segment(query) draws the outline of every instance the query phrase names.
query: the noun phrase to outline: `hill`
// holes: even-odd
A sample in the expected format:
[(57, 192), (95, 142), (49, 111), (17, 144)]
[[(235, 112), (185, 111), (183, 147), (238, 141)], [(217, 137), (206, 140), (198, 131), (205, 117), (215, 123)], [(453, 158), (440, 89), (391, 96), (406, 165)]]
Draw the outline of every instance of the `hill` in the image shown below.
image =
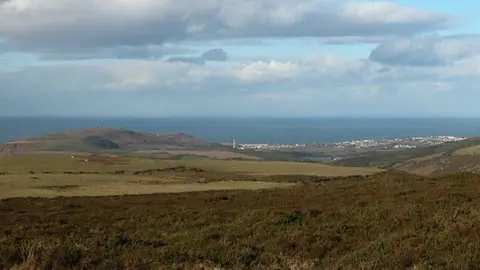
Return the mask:
[(480, 137), (476, 137), (461, 141), (453, 142), (449, 142), (433, 146), (418, 148), (393, 151), (373, 151), (349, 158), (337, 161), (333, 164), (347, 166), (372, 166), (384, 168), (392, 168), (422, 175), (442, 175), (460, 172), (480, 172)]
[(7, 142), (0, 145), (0, 153), (6, 154), (17, 153), (24, 153), (42, 151), (68, 151), (91, 152), (106, 150), (125, 150), (160, 149), (177, 149), (200, 148), (218, 148), (222, 147), (220, 144), (210, 143), (183, 133), (152, 134), (152, 133), (137, 132), (125, 129), (111, 128), (88, 128), (90, 129), (75, 130), (52, 134), (34, 138), (28, 138)]
[(0, 158), (0, 198), (31, 196), (45, 197), (68, 196), (90, 196), (136, 194), (166, 193), (202, 190), (229, 189), (247, 189), (283, 187), (288, 187), (294, 183), (331, 180), (342, 177), (360, 177), (382, 173), (382, 170), (371, 168), (338, 167), (321, 164), (315, 164), (292, 162), (247, 161), (227, 160), (167, 160), (123, 157), (117, 156), (48, 154), (33, 154), (29, 155), (13, 155)]
[(480, 262), (479, 205), (479, 176), (471, 173), (460, 173), (443, 177), (424, 177), (396, 171), (383, 172), (369, 168), (344, 168), (318, 164), (285, 162), (245, 161), (173, 161), (92, 155), (36, 155), (16, 155), (0, 158), (0, 207), (0, 269), (475, 269)]
[[(350, 178), (319, 182), (305, 182), (287, 187), (252, 190), (227, 190), (149, 195), (98, 197), (16, 198), (0, 200), (0, 269), (393, 269), (477, 269), (480, 264), (480, 221), (479, 176), (472, 174), (459, 174), (438, 178), (423, 177), (393, 172), (389, 172), (365, 178)], [(37, 186), (36, 189), (52, 189), (63, 194), (82, 188), (76, 186), (81, 175), (71, 175), (73, 184), (60, 188), (56, 186)], [(161, 184), (156, 181), (137, 178), (146, 189)], [(50, 177), (46, 175), (35, 175), (40, 180), (31, 180), (32, 183)], [(91, 179), (103, 185), (107, 179)], [(128, 176), (115, 181), (129, 181)]]

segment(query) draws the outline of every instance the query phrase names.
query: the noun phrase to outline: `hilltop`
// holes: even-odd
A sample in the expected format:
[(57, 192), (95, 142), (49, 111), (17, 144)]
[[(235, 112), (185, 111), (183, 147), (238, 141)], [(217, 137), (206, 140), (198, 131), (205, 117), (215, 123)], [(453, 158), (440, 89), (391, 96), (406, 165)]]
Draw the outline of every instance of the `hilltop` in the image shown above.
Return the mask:
[(22, 153), (52, 151), (69, 151), (92, 152), (107, 150), (126, 150), (161, 149), (181, 149), (196, 148), (221, 147), (221, 144), (211, 143), (183, 133), (176, 133), (156, 134), (139, 132), (118, 128), (87, 128), (89, 129), (74, 130), (32, 138), (26, 138), (7, 142), (0, 145), (0, 153)]
[(441, 175), (450, 174), (458, 172), (480, 172), (480, 137), (475, 137), (460, 141), (443, 143), (438, 145), (395, 151), (370, 151), (357, 156), (337, 161), (333, 164), (347, 166), (372, 166), (384, 168), (391, 168), (421, 175)]

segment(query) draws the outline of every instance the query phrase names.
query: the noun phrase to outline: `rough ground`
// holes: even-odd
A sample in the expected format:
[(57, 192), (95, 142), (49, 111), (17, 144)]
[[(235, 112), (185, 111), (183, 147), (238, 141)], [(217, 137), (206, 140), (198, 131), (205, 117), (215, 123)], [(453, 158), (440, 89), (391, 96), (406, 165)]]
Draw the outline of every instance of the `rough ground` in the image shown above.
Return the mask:
[(116, 156), (104, 156), (88, 155), (76, 156), (48, 154), (49, 155), (19, 155), (0, 158), (0, 172), (7, 172), (17, 174), (35, 172), (35, 173), (76, 171), (91, 172), (113, 172), (121, 170), (137, 171), (151, 169), (159, 169), (178, 166), (184, 166), (202, 169), (210, 172), (227, 173), (240, 173), (254, 175), (290, 175), (294, 174), (305, 175), (313, 175), (331, 177), (357, 175), (366, 175), (383, 171), (375, 168), (366, 168), (342, 167), (319, 164), (288, 162), (239, 161), (215, 160), (162, 160), (120, 157)]
[(248, 190), (291, 187), (293, 183), (320, 181), (326, 181), (332, 178), (343, 176), (368, 175), (379, 171), (368, 168), (345, 168), (322, 165), (280, 162), (215, 161), (209, 160), (187, 161), (173, 161), (146, 159), (135, 159), (123, 157), (90, 155), (82, 156), (50, 155), (21, 155), (0, 159), (0, 198), (22, 197), (97, 196), (136, 194), (169, 193), (216, 190)]
[(356, 166), (374, 166), (384, 168), (391, 168), (425, 176), (436, 176), (447, 175), (459, 172), (476, 172), (480, 173), (480, 137), (474, 137), (462, 141), (446, 143), (428, 147), (402, 150), (391, 152), (384, 152), (374, 151), (361, 154), (355, 157), (336, 162), (337, 165)]
[(372, 177), (303, 184), (293, 188), (252, 191), (218, 191), (190, 193), (88, 198), (83, 197), (46, 199), (20, 198), (0, 201), (0, 269), (121, 269), (212, 269), (216, 267), (223, 269), (479, 269), (480, 261), (480, 176), (471, 174), (459, 174), (442, 178), (427, 178), (390, 172)]

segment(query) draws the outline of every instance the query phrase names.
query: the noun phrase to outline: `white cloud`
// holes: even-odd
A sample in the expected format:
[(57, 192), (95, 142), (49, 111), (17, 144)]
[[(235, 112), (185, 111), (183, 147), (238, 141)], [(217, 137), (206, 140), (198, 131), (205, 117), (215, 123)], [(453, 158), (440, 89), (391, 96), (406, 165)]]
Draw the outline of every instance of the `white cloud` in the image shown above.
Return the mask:
[(274, 81), (282, 79), (289, 79), (293, 78), (297, 76), (300, 68), (297, 63), (289, 62), (284, 62), (272, 61), (268, 62), (264, 61), (259, 61), (247, 65), (239, 70), (235, 71), (234, 74), (240, 79), (248, 82), (265, 81)]
[(346, 59), (323, 54), (308, 60), (286, 61), (261, 61), (239, 65), (227, 63), (203, 66), (178, 62), (131, 60), (121, 60), (113, 62), (52, 65), (33, 66), (20, 71), (0, 72), (1, 99), (10, 101), (0, 109), (3, 114), (53, 113), (66, 110), (74, 114), (88, 114), (94, 112), (109, 115), (160, 115), (167, 112), (176, 115), (216, 114), (259, 115), (271, 115), (281, 113), (292, 115), (375, 114), (397, 114), (443, 111), (446, 102), (470, 104), (475, 95), (474, 87), (480, 83), (479, 68), (480, 59), (462, 60), (451, 66), (430, 67), (388, 66), (362, 59)]
[[(409, 82), (421, 82), (450, 83), (455, 80), (468, 79), (480, 75), (480, 57), (470, 58), (458, 61), (453, 66), (427, 67), (389, 66), (363, 59), (348, 59), (330, 55), (313, 56), (310, 60), (270, 61), (260, 61), (239, 65), (224, 63), (219, 65), (205, 66), (181, 62), (150, 61), (138, 60), (120, 60), (112, 62), (73, 64), (33, 66), (21, 71), (0, 72), (0, 85), (1, 89), (15, 88), (15, 84), (26, 85), (38, 85), (47, 84), (51, 87), (35, 87), (36, 91), (49, 92), (54, 90), (59, 91), (64, 91), (66, 85), (70, 85), (69, 89), (77, 89), (81, 91), (88, 89), (98, 91), (103, 89), (116, 90), (157, 91), (173, 91), (187, 93), (194, 85), (198, 89), (208, 92), (215, 90), (218, 95), (229, 94), (241, 89), (257, 93), (259, 86), (270, 94), (277, 92), (317, 88), (321, 91), (330, 91), (329, 87), (333, 86), (337, 87), (342, 86), (346, 89), (351, 89), (365, 85), (405, 84)], [(10, 87), (5, 86), (5, 82), (10, 82)]]
[(373, 23), (387, 23), (391, 24), (402, 23), (410, 23), (414, 21), (421, 21), (431, 16), (435, 16), (434, 14), (408, 7), (400, 7), (396, 4), (389, 2), (371, 2), (367, 4), (358, 2), (354, 2), (344, 5), (343, 14), (346, 17), (351, 18), (355, 18), (357, 21)]
[[(18, 61), (19, 65), (27, 68), (12, 70), (11, 65), (15, 59), (5, 58), (10, 67), (0, 67), (0, 99), (9, 102), (0, 108), (0, 114), (31, 113), (53, 113), (67, 110), (77, 114), (94, 111), (109, 114), (196, 114), (268, 114), (285, 113), (295, 115), (374, 113), (378, 114), (431, 112), (451, 101), (459, 104), (471, 102), (475, 86), (480, 83), (480, 39), (476, 36), (432, 36), (436, 31), (449, 28), (452, 22), (451, 16), (403, 6), (390, 2), (334, 0), (205, 0), (199, 1), (175, 0), (42, 0), (0, 0), (0, 60), (5, 52), (22, 52), (38, 54), (44, 62)], [(332, 44), (378, 43), (368, 59), (342, 56), (330, 54), (314, 55), (331, 46), (320, 47), (323, 43)], [(269, 44), (254, 52), (260, 55), (254, 59), (245, 57), (257, 43)], [(226, 50), (243, 56), (229, 55), (218, 45), (230, 43)], [(298, 39), (293, 43), (278, 45), (285, 39)], [(292, 51), (307, 46), (309, 51)], [(245, 51), (240, 47), (248, 44)]]

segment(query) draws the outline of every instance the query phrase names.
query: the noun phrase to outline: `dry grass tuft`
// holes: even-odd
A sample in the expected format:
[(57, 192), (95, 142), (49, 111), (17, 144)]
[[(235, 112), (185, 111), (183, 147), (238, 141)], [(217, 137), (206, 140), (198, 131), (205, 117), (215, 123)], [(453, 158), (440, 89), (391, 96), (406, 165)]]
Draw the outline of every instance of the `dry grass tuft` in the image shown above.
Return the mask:
[(10, 270), (32, 270), (43, 269), (49, 265), (43, 261), (47, 258), (47, 257), (58, 244), (60, 242), (56, 239), (50, 240), (39, 238), (29, 242), (23, 241), (20, 245), (20, 250), (16, 250), (17, 253), (10, 257), (11, 259), (21, 261), (10, 268)]

